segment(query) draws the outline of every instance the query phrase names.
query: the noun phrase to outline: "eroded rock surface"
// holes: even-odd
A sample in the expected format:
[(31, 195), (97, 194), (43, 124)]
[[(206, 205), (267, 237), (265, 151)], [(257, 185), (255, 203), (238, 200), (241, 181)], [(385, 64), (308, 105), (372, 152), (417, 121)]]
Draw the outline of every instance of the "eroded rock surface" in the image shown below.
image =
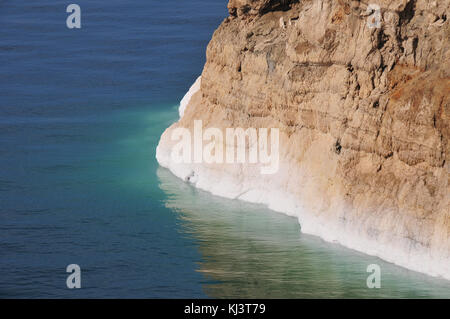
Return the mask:
[[(298, 217), (304, 231), (367, 253), (376, 255), (405, 267), (450, 279), (450, 164), (448, 159), (450, 128), (450, 28), (449, 24), (450, 0), (372, 0), (381, 7), (381, 28), (369, 28), (368, 22), (372, 17), (366, 1), (332, 0), (277, 1), (265, 0), (229, 0), (230, 15), (215, 32), (207, 50), (207, 62), (202, 73), (201, 88), (192, 98), (182, 119), (165, 132), (158, 148), (158, 161), (179, 175), (195, 172), (197, 186), (219, 195), (264, 203), (275, 209)], [(175, 127), (192, 127), (194, 120), (202, 120), (205, 127), (280, 127), (281, 167), (276, 175), (261, 176), (250, 166), (192, 164), (186, 171), (178, 170), (170, 162), (171, 133)]]

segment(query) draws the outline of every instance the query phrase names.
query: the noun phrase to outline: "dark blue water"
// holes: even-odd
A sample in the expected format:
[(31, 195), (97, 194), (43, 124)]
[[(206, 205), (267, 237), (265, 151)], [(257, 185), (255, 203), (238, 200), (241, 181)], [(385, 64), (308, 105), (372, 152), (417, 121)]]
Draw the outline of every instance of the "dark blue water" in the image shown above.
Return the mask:
[[(154, 148), (162, 131), (176, 116), (175, 106), (201, 71), (204, 63), (206, 46), (213, 32), (227, 14), (223, 1), (154, 1), (81, 0), (76, 2), (82, 8), (82, 29), (73, 31), (66, 27), (66, 6), (71, 2), (50, 0), (0, 1), (0, 297), (205, 297), (200, 284), (205, 280), (195, 269), (200, 257), (193, 240), (180, 233), (177, 217), (160, 202), (163, 195), (157, 184)], [(67, 290), (65, 267), (73, 262), (82, 268), (82, 290)]]
[[(156, 145), (163, 130), (176, 119), (178, 102), (202, 70), (206, 46), (213, 32), (227, 14), (225, 0), (156, 1), (78, 0), (82, 13), (82, 30), (69, 30), (66, 26), (66, 6), (71, 2), (50, 0), (10, 1), (0, 1), (0, 298), (25, 297), (144, 298), (167, 297), (449, 297), (449, 283), (408, 271), (372, 258), (301, 234), (296, 220), (269, 211), (259, 206), (218, 199), (189, 187), (158, 166), (154, 158)], [(365, 267), (372, 262), (383, 266), (383, 290), (367, 290)], [(82, 272), (82, 289), (67, 290), (65, 267), (70, 264), (79, 264)]]

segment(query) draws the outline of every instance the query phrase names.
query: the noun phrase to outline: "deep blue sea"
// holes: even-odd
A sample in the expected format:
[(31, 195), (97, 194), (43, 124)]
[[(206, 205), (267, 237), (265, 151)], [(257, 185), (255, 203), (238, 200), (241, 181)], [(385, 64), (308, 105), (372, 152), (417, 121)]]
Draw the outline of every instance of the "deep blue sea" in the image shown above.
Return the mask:
[[(215, 297), (275, 298), (382, 297), (407, 298), (450, 297), (450, 282), (415, 273), (311, 236), (303, 235), (296, 220), (270, 211), (261, 206), (222, 199), (194, 189), (157, 166), (155, 149), (161, 133), (178, 117), (177, 106), (184, 94), (202, 71), (207, 43), (215, 29), (227, 15), (226, 0), (134, 0), (122, 1), (78, 0), (74, 1), (44, 0), (21, 1), (3, 0), (0, 4), (0, 298), (182, 298)], [(81, 6), (82, 29), (66, 28), (66, 6), (74, 2)], [(375, 263), (382, 267), (382, 289), (368, 289), (366, 266)], [(81, 266), (81, 289), (68, 289), (66, 268), (70, 263)]]

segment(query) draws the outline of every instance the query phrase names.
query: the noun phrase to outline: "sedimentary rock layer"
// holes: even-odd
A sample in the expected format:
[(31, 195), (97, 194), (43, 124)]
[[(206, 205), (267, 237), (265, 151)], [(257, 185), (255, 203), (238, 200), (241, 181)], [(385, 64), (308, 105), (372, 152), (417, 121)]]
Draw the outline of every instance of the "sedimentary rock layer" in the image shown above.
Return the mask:
[[(310, 233), (415, 270), (450, 279), (450, 164), (448, 160), (450, 128), (450, 26), (447, 18), (450, 12), (450, 1), (408, 0), (373, 0), (381, 9), (380, 27), (373, 27), (376, 12), (371, 12), (366, 1), (330, 0), (276, 1), (267, 0), (231, 0), (228, 5), (230, 14), (215, 32), (207, 50), (207, 58), (198, 92), (194, 91), (181, 119), (163, 134), (157, 152), (158, 161), (181, 178), (187, 178), (197, 186), (218, 195), (267, 204), (273, 209), (298, 217), (303, 232)], [(170, 156), (172, 145), (171, 134), (176, 127), (192, 128), (194, 120), (202, 120), (205, 127), (280, 128), (280, 170), (275, 175), (261, 175), (256, 164), (174, 164)]]

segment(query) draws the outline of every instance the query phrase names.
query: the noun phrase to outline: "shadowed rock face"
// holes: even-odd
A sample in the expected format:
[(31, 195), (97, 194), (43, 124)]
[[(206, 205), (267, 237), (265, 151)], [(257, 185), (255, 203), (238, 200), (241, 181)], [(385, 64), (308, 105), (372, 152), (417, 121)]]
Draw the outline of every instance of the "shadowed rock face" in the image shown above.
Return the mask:
[[(221, 191), (201, 182), (203, 173), (210, 180), (220, 181), (224, 177), (245, 195), (236, 198), (266, 203), (273, 208), (299, 217), (303, 230), (416, 270), (450, 278), (450, 164), (448, 159), (450, 128), (450, 28), (449, 24), (450, 0), (374, 0), (381, 8), (381, 28), (369, 28), (370, 14), (367, 1), (330, 0), (272, 1), (230, 0), (230, 15), (215, 32), (207, 50), (207, 61), (202, 74), (201, 90), (192, 98), (182, 119), (166, 131), (160, 143), (161, 149), (170, 148), (170, 133), (176, 126), (191, 127), (194, 120), (203, 120), (203, 126), (220, 127), (280, 127), (281, 171), (273, 176), (254, 176), (245, 164), (237, 169), (213, 165), (193, 166), (193, 170), (199, 170), (199, 187), (221, 195)], [(285, 206), (278, 208), (281, 197)]]
[(298, 2), (298, 0), (230, 0), (228, 5), (228, 9), (231, 16), (256, 15), (261, 15), (267, 13), (271, 11), (282, 10), (288, 10), (291, 6), (293, 4)]

